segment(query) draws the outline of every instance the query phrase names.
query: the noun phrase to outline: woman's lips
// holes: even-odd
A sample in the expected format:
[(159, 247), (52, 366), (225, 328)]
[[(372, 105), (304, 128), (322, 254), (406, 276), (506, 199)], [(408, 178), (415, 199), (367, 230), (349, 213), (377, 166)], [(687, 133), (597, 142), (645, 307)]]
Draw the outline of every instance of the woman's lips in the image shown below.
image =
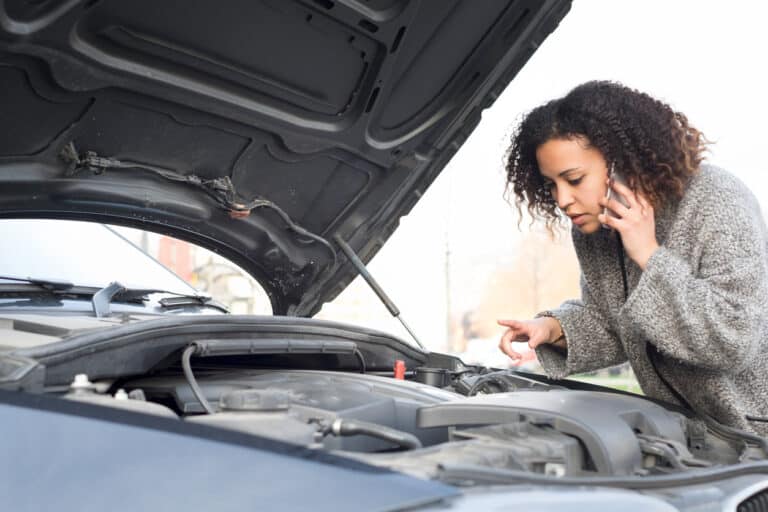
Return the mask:
[(580, 214), (572, 216), (571, 217), (572, 223), (578, 226), (582, 225), (587, 222), (588, 218), (586, 214)]

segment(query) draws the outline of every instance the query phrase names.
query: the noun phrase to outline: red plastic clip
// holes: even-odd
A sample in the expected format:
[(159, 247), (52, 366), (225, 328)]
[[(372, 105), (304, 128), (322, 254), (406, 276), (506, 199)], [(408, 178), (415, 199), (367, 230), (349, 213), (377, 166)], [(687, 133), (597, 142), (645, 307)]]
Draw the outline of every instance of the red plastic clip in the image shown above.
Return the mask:
[(404, 380), (405, 376), (406, 366), (404, 360), (398, 360), (395, 360), (394, 367), (394, 378), (400, 380)]

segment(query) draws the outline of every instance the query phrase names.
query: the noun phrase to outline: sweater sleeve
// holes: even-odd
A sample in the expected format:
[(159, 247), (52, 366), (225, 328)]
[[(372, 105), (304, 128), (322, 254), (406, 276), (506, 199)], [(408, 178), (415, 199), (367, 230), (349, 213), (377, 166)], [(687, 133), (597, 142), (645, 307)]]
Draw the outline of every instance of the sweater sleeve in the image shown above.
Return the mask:
[(616, 365), (626, 361), (627, 357), (617, 335), (611, 328), (609, 323), (594, 302), (587, 284), (582, 275), (581, 282), (582, 299), (566, 301), (557, 309), (540, 313), (536, 316), (552, 316), (559, 321), (565, 335), (568, 349), (564, 350), (550, 345), (542, 345), (536, 348), (537, 356), (545, 371), (551, 378), (562, 378), (574, 373), (585, 372)]
[(693, 262), (682, 258), (672, 250), (663, 246), (651, 256), (638, 284), (621, 311), (661, 353), (685, 363), (716, 371), (737, 371), (753, 357), (766, 336), (763, 319), (768, 301), (766, 239), (763, 222), (758, 211), (747, 212), (743, 207), (735, 206), (736, 213), (725, 218), (709, 219), (697, 242), (703, 244), (700, 260)]

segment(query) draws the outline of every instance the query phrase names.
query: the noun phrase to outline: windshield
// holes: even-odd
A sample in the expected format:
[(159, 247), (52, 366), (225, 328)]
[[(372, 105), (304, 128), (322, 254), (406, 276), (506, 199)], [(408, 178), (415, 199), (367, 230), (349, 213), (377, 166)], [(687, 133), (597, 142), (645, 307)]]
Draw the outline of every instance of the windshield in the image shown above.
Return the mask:
[(80, 286), (104, 287), (115, 281), (129, 288), (143, 288), (160, 289), (181, 294), (195, 294), (196, 290), (180, 278), (109, 227), (94, 223), (58, 220), (20, 219), (0, 220), (0, 239), (2, 243), (0, 254), (0, 275), (24, 278), (47, 279), (70, 282)]

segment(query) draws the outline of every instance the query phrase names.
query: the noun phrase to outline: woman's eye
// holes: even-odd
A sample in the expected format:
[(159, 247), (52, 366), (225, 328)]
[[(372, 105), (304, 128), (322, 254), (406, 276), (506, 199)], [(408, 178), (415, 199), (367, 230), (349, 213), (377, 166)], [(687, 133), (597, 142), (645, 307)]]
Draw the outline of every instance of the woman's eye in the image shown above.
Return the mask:
[(582, 177), (577, 178), (568, 180), (568, 183), (574, 186), (578, 185), (582, 180), (583, 177)]

